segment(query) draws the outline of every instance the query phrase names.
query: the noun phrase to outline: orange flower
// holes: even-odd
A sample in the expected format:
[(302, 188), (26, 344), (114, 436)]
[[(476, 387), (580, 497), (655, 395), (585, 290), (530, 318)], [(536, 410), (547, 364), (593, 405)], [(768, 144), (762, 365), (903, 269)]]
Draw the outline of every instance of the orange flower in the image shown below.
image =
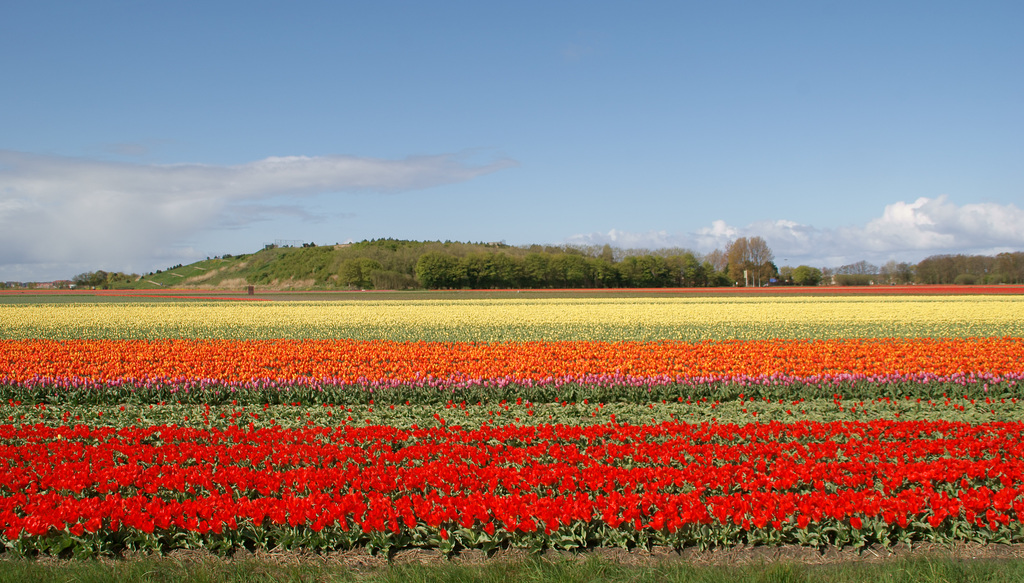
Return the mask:
[(82, 379), (96, 382), (199, 379), (218, 382), (242, 383), (267, 379), (293, 381), (317, 379), (348, 383), (382, 381), (408, 382), (427, 379), (505, 379), (511, 381), (541, 381), (552, 378), (583, 378), (594, 375), (675, 378), (762, 376), (911, 375), (959, 376), (974, 373), (1000, 375), (1024, 373), (1024, 338), (977, 338), (973, 339), (866, 339), (814, 340), (602, 342), (447, 343), (339, 340), (170, 340), (148, 341), (122, 340), (0, 340), (0, 382), (17, 384), (42, 379)]

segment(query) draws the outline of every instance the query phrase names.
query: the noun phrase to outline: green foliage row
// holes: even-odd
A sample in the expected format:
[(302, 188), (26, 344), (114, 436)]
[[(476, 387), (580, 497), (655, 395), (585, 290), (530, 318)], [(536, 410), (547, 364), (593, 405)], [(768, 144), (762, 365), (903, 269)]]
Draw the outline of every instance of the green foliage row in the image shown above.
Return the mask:
[(365, 532), (356, 524), (342, 528), (333, 524), (317, 531), (307, 526), (269, 525), (255, 526), (248, 521), (239, 521), (238, 528), (217, 534), (173, 529), (148, 532), (122, 526), (117, 532), (101, 532), (78, 535), (59, 531), (36, 536), (26, 535), (6, 543), (6, 552), (15, 557), (56, 556), (84, 559), (130, 552), (158, 554), (180, 549), (203, 550), (219, 556), (229, 556), (242, 549), (249, 551), (299, 551), (321, 553), (362, 548), (389, 558), (398, 550), (414, 548), (439, 549), (447, 558), (465, 550), (480, 550), (490, 554), (503, 549), (522, 549), (533, 554), (548, 550), (577, 552), (601, 548), (613, 548), (649, 550), (655, 547), (680, 551), (695, 547), (702, 550), (740, 545), (761, 546), (799, 545), (818, 549), (911, 546), (925, 542), (951, 546), (967, 541), (980, 544), (1018, 544), (1024, 542), (1024, 523), (1015, 521), (992, 530), (952, 516), (935, 528), (924, 520), (914, 521), (905, 528), (887, 523), (880, 517), (863, 517), (861, 528), (855, 528), (847, 522), (825, 517), (802, 528), (791, 522), (761, 527), (750, 525), (746, 528), (732, 523), (688, 524), (673, 532), (649, 527), (637, 529), (628, 523), (614, 528), (599, 520), (563, 525), (549, 534), (542, 528), (533, 532), (509, 531), (499, 528), (489, 535), (479, 523), (467, 527), (454, 524), (438, 529), (421, 524), (411, 527), (402, 525), (398, 532)]
[(230, 426), (279, 427), (374, 425), (402, 428), (456, 425), (467, 427), (545, 424), (583, 426), (609, 424), (651, 425), (667, 422), (748, 424), (746, 423), (862, 421), (877, 419), (909, 421), (1014, 422), (1024, 419), (1024, 400), (1017, 398), (907, 397), (892, 398), (848, 397), (802, 398), (794, 395), (775, 399), (745, 395), (743, 399), (718, 400), (688, 396), (638, 402), (603, 401), (594, 397), (560, 401), (532, 401), (520, 398), (500, 401), (459, 399), (458, 395), (449, 401), (429, 403), (406, 402), (384, 397), (355, 403), (300, 400), (299, 395), (288, 395), (293, 401), (238, 400), (216, 403), (182, 400), (155, 401), (53, 402), (32, 399), (33, 395), (23, 394), (21, 399), (9, 399), (0, 408), (0, 423), (58, 426), (83, 424), (117, 427), (159, 425), (226, 428)]
[[(743, 409), (743, 420), (792, 420), (791, 409), (854, 410), (834, 418), (832, 413), (819, 415), (816, 419), (862, 419), (867, 412), (862, 403), (886, 402), (886, 415), (901, 414), (906, 418), (932, 418), (937, 404), (966, 406), (988, 421), (988, 409), (1001, 420), (1024, 418), (1024, 383), (1020, 381), (975, 379), (968, 382), (891, 382), (849, 381), (830, 383), (800, 382), (775, 383), (719, 382), (686, 384), (608, 385), (569, 383), (560, 385), (474, 384), (448, 388), (402, 385), (387, 387), (369, 385), (271, 386), (242, 388), (218, 385), (185, 388), (175, 385), (81, 387), (69, 388), (45, 384), (27, 386), (0, 384), (0, 403), (71, 407), (84, 406), (106, 409), (115, 406), (141, 407), (171, 403), (187, 406), (291, 406), (296, 403), (314, 407), (324, 405), (376, 407), (386, 416), (377, 420), (383, 425), (398, 422), (387, 417), (388, 406), (402, 411), (419, 407), (425, 420), (438, 408), (454, 403), (478, 403), (482, 406), (529, 404), (540, 408), (553, 406), (559, 422), (572, 422), (578, 407), (587, 407), (581, 422), (589, 422), (595, 403), (610, 406), (597, 414), (601, 423), (619, 408), (639, 407), (643, 412), (637, 417), (620, 417), (624, 423), (630, 419), (648, 422), (647, 406), (658, 405), (659, 414), (675, 414), (677, 419), (708, 421), (724, 418), (732, 408)], [(509, 412), (504, 419), (530, 417), (525, 409), (518, 415)], [(859, 415), (855, 403), (861, 403)]]
[(597, 384), (575, 383), (532, 385), (485, 383), (446, 387), (403, 385), (275, 385), (240, 387), (211, 384), (191, 387), (171, 384), (138, 386), (128, 383), (115, 386), (84, 386), (69, 388), (44, 383), (28, 386), (0, 384), (0, 401), (33, 403), (107, 405), (132, 403), (145, 405), (163, 402), (179, 402), (189, 404), (280, 404), (297, 402), (312, 404), (364, 405), (373, 402), (387, 405), (407, 403), (428, 406), (457, 402), (503, 403), (508, 402), (556, 403), (579, 402), (644, 404), (654, 402), (704, 401), (727, 402), (755, 399), (773, 401), (853, 399), (857, 401), (883, 399), (903, 401), (961, 399), (979, 401), (1024, 399), (1024, 382), (1015, 380), (991, 380), (979, 378), (960, 382), (876, 381), (861, 380), (829, 382), (800, 381), (755, 383), (726, 381), (693, 383), (641, 384)]

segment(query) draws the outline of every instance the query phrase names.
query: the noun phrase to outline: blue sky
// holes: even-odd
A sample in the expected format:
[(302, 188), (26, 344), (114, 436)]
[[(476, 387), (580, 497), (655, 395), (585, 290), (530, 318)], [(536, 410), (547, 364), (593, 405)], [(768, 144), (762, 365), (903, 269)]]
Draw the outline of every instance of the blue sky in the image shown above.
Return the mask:
[(679, 246), (706, 253), (738, 236), (764, 236), (780, 264), (833, 266), (860, 261), (915, 260), (937, 253), (994, 253), (1024, 246), (1024, 2), (396, 2), (40, 1), (7, 4), (0, 28), (0, 280), (46, 280), (98, 269), (144, 272), (211, 256), (255, 251), (278, 238), (326, 244), (372, 238), (596, 244), (649, 248)]

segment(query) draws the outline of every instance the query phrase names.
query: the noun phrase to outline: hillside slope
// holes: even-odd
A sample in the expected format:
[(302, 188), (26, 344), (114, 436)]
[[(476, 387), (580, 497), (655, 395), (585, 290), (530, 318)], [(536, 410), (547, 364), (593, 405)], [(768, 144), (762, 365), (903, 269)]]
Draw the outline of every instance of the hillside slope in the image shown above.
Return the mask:
[[(296, 290), (321, 289), (410, 289), (422, 287), (415, 277), (416, 263), (424, 253), (439, 252), (458, 257), (469, 255), (498, 252), (518, 256), (526, 255), (530, 250), (499, 244), (444, 242), (427, 242), (381, 239), (341, 245), (269, 248), (250, 254), (213, 258), (144, 275), (136, 281), (120, 284), (116, 288), (129, 289), (190, 288), (201, 289), (243, 289), (250, 284), (265, 289)], [(560, 248), (540, 247), (541, 251), (561, 250)]]

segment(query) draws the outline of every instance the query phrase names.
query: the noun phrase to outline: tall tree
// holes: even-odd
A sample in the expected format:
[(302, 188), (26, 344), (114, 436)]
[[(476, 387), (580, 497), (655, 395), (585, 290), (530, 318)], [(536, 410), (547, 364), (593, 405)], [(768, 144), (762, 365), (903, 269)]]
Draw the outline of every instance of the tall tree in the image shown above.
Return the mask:
[[(751, 238), (742, 237), (732, 242), (727, 250), (729, 275), (735, 281), (744, 281), (746, 286), (752, 283), (759, 287), (775, 273), (775, 267), (773, 263), (774, 255), (763, 238), (756, 236)], [(746, 279), (743, 278), (746, 271)]]
[(750, 270), (752, 266), (749, 260), (748, 241), (746, 237), (742, 237), (733, 241), (727, 248), (728, 264), (728, 272), (730, 277), (736, 281), (744, 281), (743, 285), (747, 286), (749, 282)]
[(715, 250), (707, 254), (704, 258), (706, 262), (710, 263), (715, 271), (725, 273), (727, 269), (729, 260), (727, 252), (720, 249), (715, 249)]

